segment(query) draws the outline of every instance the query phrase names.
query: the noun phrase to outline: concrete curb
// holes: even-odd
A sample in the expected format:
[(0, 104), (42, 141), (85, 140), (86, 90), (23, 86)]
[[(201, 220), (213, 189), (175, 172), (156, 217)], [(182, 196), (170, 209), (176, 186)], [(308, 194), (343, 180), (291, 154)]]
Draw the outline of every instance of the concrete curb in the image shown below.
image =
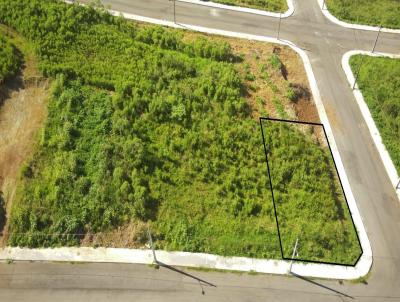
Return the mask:
[[(196, 31), (205, 33), (279, 44), (289, 46), (300, 55), (303, 61), (320, 118), (325, 128), (337, 166), (344, 190), (346, 194), (351, 214), (357, 229), (363, 250), (363, 254), (355, 267), (335, 265), (297, 262), (293, 263), (292, 272), (303, 276), (338, 279), (354, 279), (367, 275), (372, 265), (372, 250), (346, 174), (320, 94), (310, 61), (306, 53), (295, 45), (290, 42), (268, 37), (226, 31), (184, 24), (176, 24), (172, 22), (109, 10), (111, 14), (138, 21), (152, 23), (171, 27)], [(147, 264), (152, 262), (152, 257), (149, 250), (120, 249), (110, 248), (73, 248), (39, 249), (11, 248), (0, 249), (0, 259), (48, 261), (114, 262)], [(157, 259), (170, 265), (193, 267), (202, 267), (276, 274), (287, 274), (290, 267), (290, 262), (281, 260), (256, 259), (241, 257), (226, 257), (208, 254), (179, 252), (157, 251)]]
[[(39, 249), (17, 248), (8, 247), (0, 250), (0, 259), (18, 261), (44, 261), (67, 262), (86, 262), (109, 263), (146, 264), (153, 264), (153, 259), (152, 251), (147, 249), (100, 248), (80, 247), (47, 248)], [(256, 259), (241, 257), (225, 257), (216, 255), (200, 253), (176, 252), (170, 252), (157, 249), (156, 254), (159, 261), (170, 265), (186, 267), (203, 267), (215, 269), (230, 270), (276, 274), (284, 275), (288, 273), (290, 266), (290, 262), (281, 260)], [(355, 279), (368, 273), (369, 269), (364, 270), (360, 266), (369, 266), (368, 259), (364, 260), (362, 259), (356, 267), (348, 267), (335, 265), (315, 264), (293, 263), (292, 272), (304, 276), (340, 279)]]
[[(324, 0), (317, 0), (321, 9), (322, 12), (325, 16), (327, 18), (332, 22), (340, 26), (348, 28), (361, 30), (374, 31), (379, 31), (380, 27), (374, 26), (365, 25), (348, 23), (340, 20), (331, 14), (328, 9), (326, 5), (323, 8), (324, 2)], [(382, 32), (391, 33), (400, 33), (400, 29), (399, 29), (382, 28), (381, 30)]]
[[(400, 178), (395, 167), (391, 158), (384, 144), (383, 143), (382, 138), (378, 129), (361, 92), (358, 87), (357, 83), (353, 92), (353, 93), (358, 104), (364, 119), (367, 125), (374, 142), (377, 148), (388, 175), (400, 201), (400, 188), (396, 190), (396, 186), (398, 183)], [(342, 67), (351, 86), (354, 85), (355, 77), (352, 70), (349, 62), (351, 57), (355, 55), (366, 55), (374, 57), (387, 57), (396, 59), (400, 59), (400, 55), (396, 55), (384, 53), (374, 53), (363, 51), (353, 50), (353, 51), (346, 52), (342, 58)]]
[(280, 18), (278, 17), (285, 18), (290, 17), (294, 12), (294, 7), (293, 0), (287, 0), (288, 8), (288, 10), (282, 14), (273, 12), (266, 11), (258, 9), (249, 8), (237, 6), (229, 5), (222, 4), (209, 1), (199, 0), (178, 0), (176, 1), (183, 2), (205, 6), (222, 9), (234, 11), (254, 14), (272, 17), (275, 17)]

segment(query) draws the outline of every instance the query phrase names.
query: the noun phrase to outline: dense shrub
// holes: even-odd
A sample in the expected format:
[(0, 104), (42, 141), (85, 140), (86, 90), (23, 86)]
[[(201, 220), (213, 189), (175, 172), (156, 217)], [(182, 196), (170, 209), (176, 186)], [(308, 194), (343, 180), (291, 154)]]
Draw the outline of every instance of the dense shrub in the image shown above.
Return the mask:
[(6, 38), (0, 35), (0, 83), (2, 83), (5, 78), (12, 76), (17, 72), (20, 66), (21, 61), (16, 49)]

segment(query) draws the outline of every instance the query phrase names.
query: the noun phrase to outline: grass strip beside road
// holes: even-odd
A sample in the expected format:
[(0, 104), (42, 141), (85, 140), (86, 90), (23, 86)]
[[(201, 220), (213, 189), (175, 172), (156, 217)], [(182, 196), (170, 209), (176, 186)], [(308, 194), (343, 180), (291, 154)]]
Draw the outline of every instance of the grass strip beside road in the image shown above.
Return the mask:
[(326, 0), (326, 4), (330, 12), (340, 20), (356, 24), (362, 24), (374, 26), (381, 26), (387, 28), (400, 29), (400, 1), (396, 0), (356, 0), (358, 1), (350, 0)]
[[(285, 0), (212, 0), (212, 2), (224, 4), (228, 5), (245, 7), (250, 8), (258, 9), (266, 11), (275, 12), (279, 13), (280, 12), (284, 13), (288, 8), (287, 1)], [(206, 0), (202, 0), (200, 1), (209, 2)]]
[(358, 81), (358, 85), (361, 90), (368, 107), (380, 133), (384, 144), (387, 149), (398, 172), (400, 175), (400, 82), (400, 60), (388, 58), (357, 55), (350, 58), (350, 63), (353, 73), (356, 74), (359, 69), (359, 64), (362, 64), (359, 74)]

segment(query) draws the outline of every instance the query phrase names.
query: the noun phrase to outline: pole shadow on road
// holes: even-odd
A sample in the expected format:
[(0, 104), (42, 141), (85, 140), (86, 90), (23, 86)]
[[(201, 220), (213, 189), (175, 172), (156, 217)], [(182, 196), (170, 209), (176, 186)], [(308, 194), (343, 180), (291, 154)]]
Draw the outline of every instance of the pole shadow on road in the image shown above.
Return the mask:
[(158, 265), (161, 267), (163, 267), (191, 278), (198, 281), (202, 289), (202, 294), (204, 295), (205, 293), (202, 285), (204, 284), (211, 287), (217, 287), (216, 285), (211, 283), (207, 281), (197, 277), (193, 275), (183, 271), (171, 266), (161, 262), (157, 260), (155, 260), (156, 265)]
[(354, 299), (355, 298), (344, 293), (334, 289), (322, 284), (308, 278), (297, 274), (293, 272), (290, 272), (291, 275), (298, 278), (315, 285), (321, 287), (325, 289), (333, 292), (345, 297), (352, 299)]
[(203, 287), (203, 283), (204, 284), (211, 287), (217, 287), (216, 285), (197, 277), (193, 275), (178, 269), (174, 267), (157, 260), (156, 255), (153, 244), (153, 242), (150, 230), (148, 228), (148, 234), (150, 246), (152, 250), (154, 264), (159, 265), (157, 266), (163, 267), (183, 275), (198, 281), (202, 291), (202, 295), (206, 294)]

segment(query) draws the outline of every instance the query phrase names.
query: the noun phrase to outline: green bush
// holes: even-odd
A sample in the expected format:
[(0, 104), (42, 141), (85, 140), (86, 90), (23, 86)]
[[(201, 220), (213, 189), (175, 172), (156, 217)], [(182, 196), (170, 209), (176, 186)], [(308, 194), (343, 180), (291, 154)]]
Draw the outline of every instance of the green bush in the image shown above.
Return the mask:
[(20, 66), (20, 57), (17, 52), (16, 48), (4, 37), (0, 33), (0, 83), (2, 83), (6, 78), (14, 75), (18, 70)]
[(285, 95), (290, 101), (295, 102), (297, 101), (298, 97), (298, 95), (295, 89), (295, 88), (290, 85), (289, 84), (286, 92), (286, 95)]
[(273, 54), (269, 57), (268, 62), (275, 70), (281, 71), (283, 65), (278, 55), (277, 54)]

